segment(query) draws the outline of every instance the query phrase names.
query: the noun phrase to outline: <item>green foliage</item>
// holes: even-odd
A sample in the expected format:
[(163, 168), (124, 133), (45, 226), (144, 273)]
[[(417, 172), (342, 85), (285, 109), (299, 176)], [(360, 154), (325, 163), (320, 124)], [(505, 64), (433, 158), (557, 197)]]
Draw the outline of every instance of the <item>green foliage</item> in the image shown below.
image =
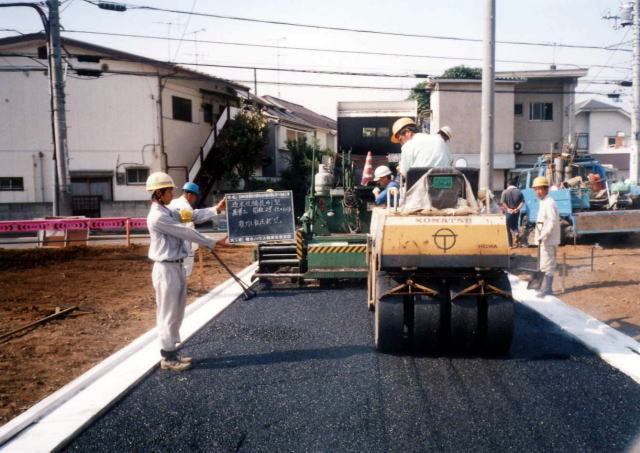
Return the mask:
[(443, 78), (462, 79), (482, 79), (482, 68), (477, 68), (467, 67), (463, 65), (459, 65), (445, 70), (441, 77)]
[[(309, 144), (305, 136), (295, 140), (287, 140), (286, 145), (289, 156), (289, 165), (286, 170), (282, 172), (281, 183), (284, 190), (292, 190), (296, 217), (300, 215), (304, 212), (304, 201), (307, 194), (312, 183), (311, 178), (311, 165), (314, 153), (317, 162), (321, 161), (322, 155), (331, 154), (331, 150), (321, 150), (317, 143)], [(317, 172), (317, 164), (315, 169)]]
[(410, 100), (417, 100), (418, 110), (419, 115), (425, 112), (430, 109), (430, 96), (429, 92), (425, 91), (426, 82), (422, 81), (424, 82), (420, 82), (412, 88), (411, 93), (407, 99)]
[(241, 104), (241, 109), (234, 119), (229, 122), (220, 135), (217, 150), (219, 167), (216, 173), (235, 188), (241, 179), (248, 184), (253, 174), (255, 167), (260, 163), (263, 156), (263, 150), (268, 142), (268, 127), (266, 119), (257, 107), (246, 109)]

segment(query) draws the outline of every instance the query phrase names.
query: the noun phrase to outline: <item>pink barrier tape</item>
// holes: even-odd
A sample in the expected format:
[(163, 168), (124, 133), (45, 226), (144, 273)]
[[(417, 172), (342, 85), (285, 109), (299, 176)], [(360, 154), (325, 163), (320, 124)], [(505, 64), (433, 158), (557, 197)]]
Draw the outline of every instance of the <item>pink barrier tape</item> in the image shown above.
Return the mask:
[[(98, 218), (76, 219), (27, 220), (25, 221), (0, 221), (0, 233), (15, 232), (32, 232), (42, 230), (57, 230), (80, 229), (111, 229), (113, 228), (122, 229), (126, 228), (126, 222), (127, 218), (118, 217), (116, 218)], [(146, 218), (131, 218), (129, 222), (130, 228), (146, 228)]]

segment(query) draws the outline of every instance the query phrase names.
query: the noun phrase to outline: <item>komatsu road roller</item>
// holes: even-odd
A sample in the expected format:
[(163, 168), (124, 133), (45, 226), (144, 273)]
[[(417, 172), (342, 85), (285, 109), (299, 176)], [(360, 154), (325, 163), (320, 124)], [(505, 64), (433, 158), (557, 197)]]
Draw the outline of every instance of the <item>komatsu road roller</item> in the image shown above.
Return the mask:
[(508, 352), (512, 339), (514, 308), (509, 280), (506, 273), (509, 263), (508, 237), (504, 216), (500, 214), (486, 214), (476, 198), (477, 191), (468, 180), (477, 177), (477, 169), (432, 168), (410, 170), (407, 179), (406, 191), (399, 206), (391, 200), (387, 207), (373, 209), (367, 248), (368, 272), (368, 307), (375, 312), (375, 343), (378, 350), (388, 352), (410, 348), (414, 351), (431, 354), (450, 353), (500, 355)]

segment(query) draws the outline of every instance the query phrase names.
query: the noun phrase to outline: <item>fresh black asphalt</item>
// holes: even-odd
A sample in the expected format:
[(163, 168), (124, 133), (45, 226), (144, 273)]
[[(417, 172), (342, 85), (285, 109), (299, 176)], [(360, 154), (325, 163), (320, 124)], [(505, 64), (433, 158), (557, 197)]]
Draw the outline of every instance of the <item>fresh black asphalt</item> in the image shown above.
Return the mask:
[(183, 352), (194, 357), (194, 368), (184, 374), (157, 369), (65, 447), (65, 451), (146, 452), (303, 452), (540, 451), (626, 451), (640, 432), (640, 386), (605, 363), (545, 319), (518, 303), (516, 310), (515, 338), (509, 357), (501, 359), (469, 357), (427, 357), (380, 354), (373, 348), (373, 315), (366, 309), (364, 287), (336, 289), (289, 289), (263, 290), (250, 301), (239, 300), (187, 342)]

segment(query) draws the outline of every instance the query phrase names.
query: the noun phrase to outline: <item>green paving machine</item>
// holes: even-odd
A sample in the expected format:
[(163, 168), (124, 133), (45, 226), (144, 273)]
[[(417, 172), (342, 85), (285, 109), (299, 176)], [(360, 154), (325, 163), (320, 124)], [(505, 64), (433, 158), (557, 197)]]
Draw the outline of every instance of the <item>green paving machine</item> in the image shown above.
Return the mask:
[(299, 219), (295, 242), (269, 243), (259, 244), (257, 249), (258, 267), (255, 277), (264, 283), (290, 281), (301, 284), (307, 281), (318, 281), (321, 285), (330, 281), (349, 279), (366, 279), (368, 270), (366, 262), (367, 238), (374, 199), (371, 187), (357, 184), (354, 180), (354, 166), (349, 152), (343, 152), (321, 162), (313, 160), (310, 189), (305, 198), (305, 210)]

